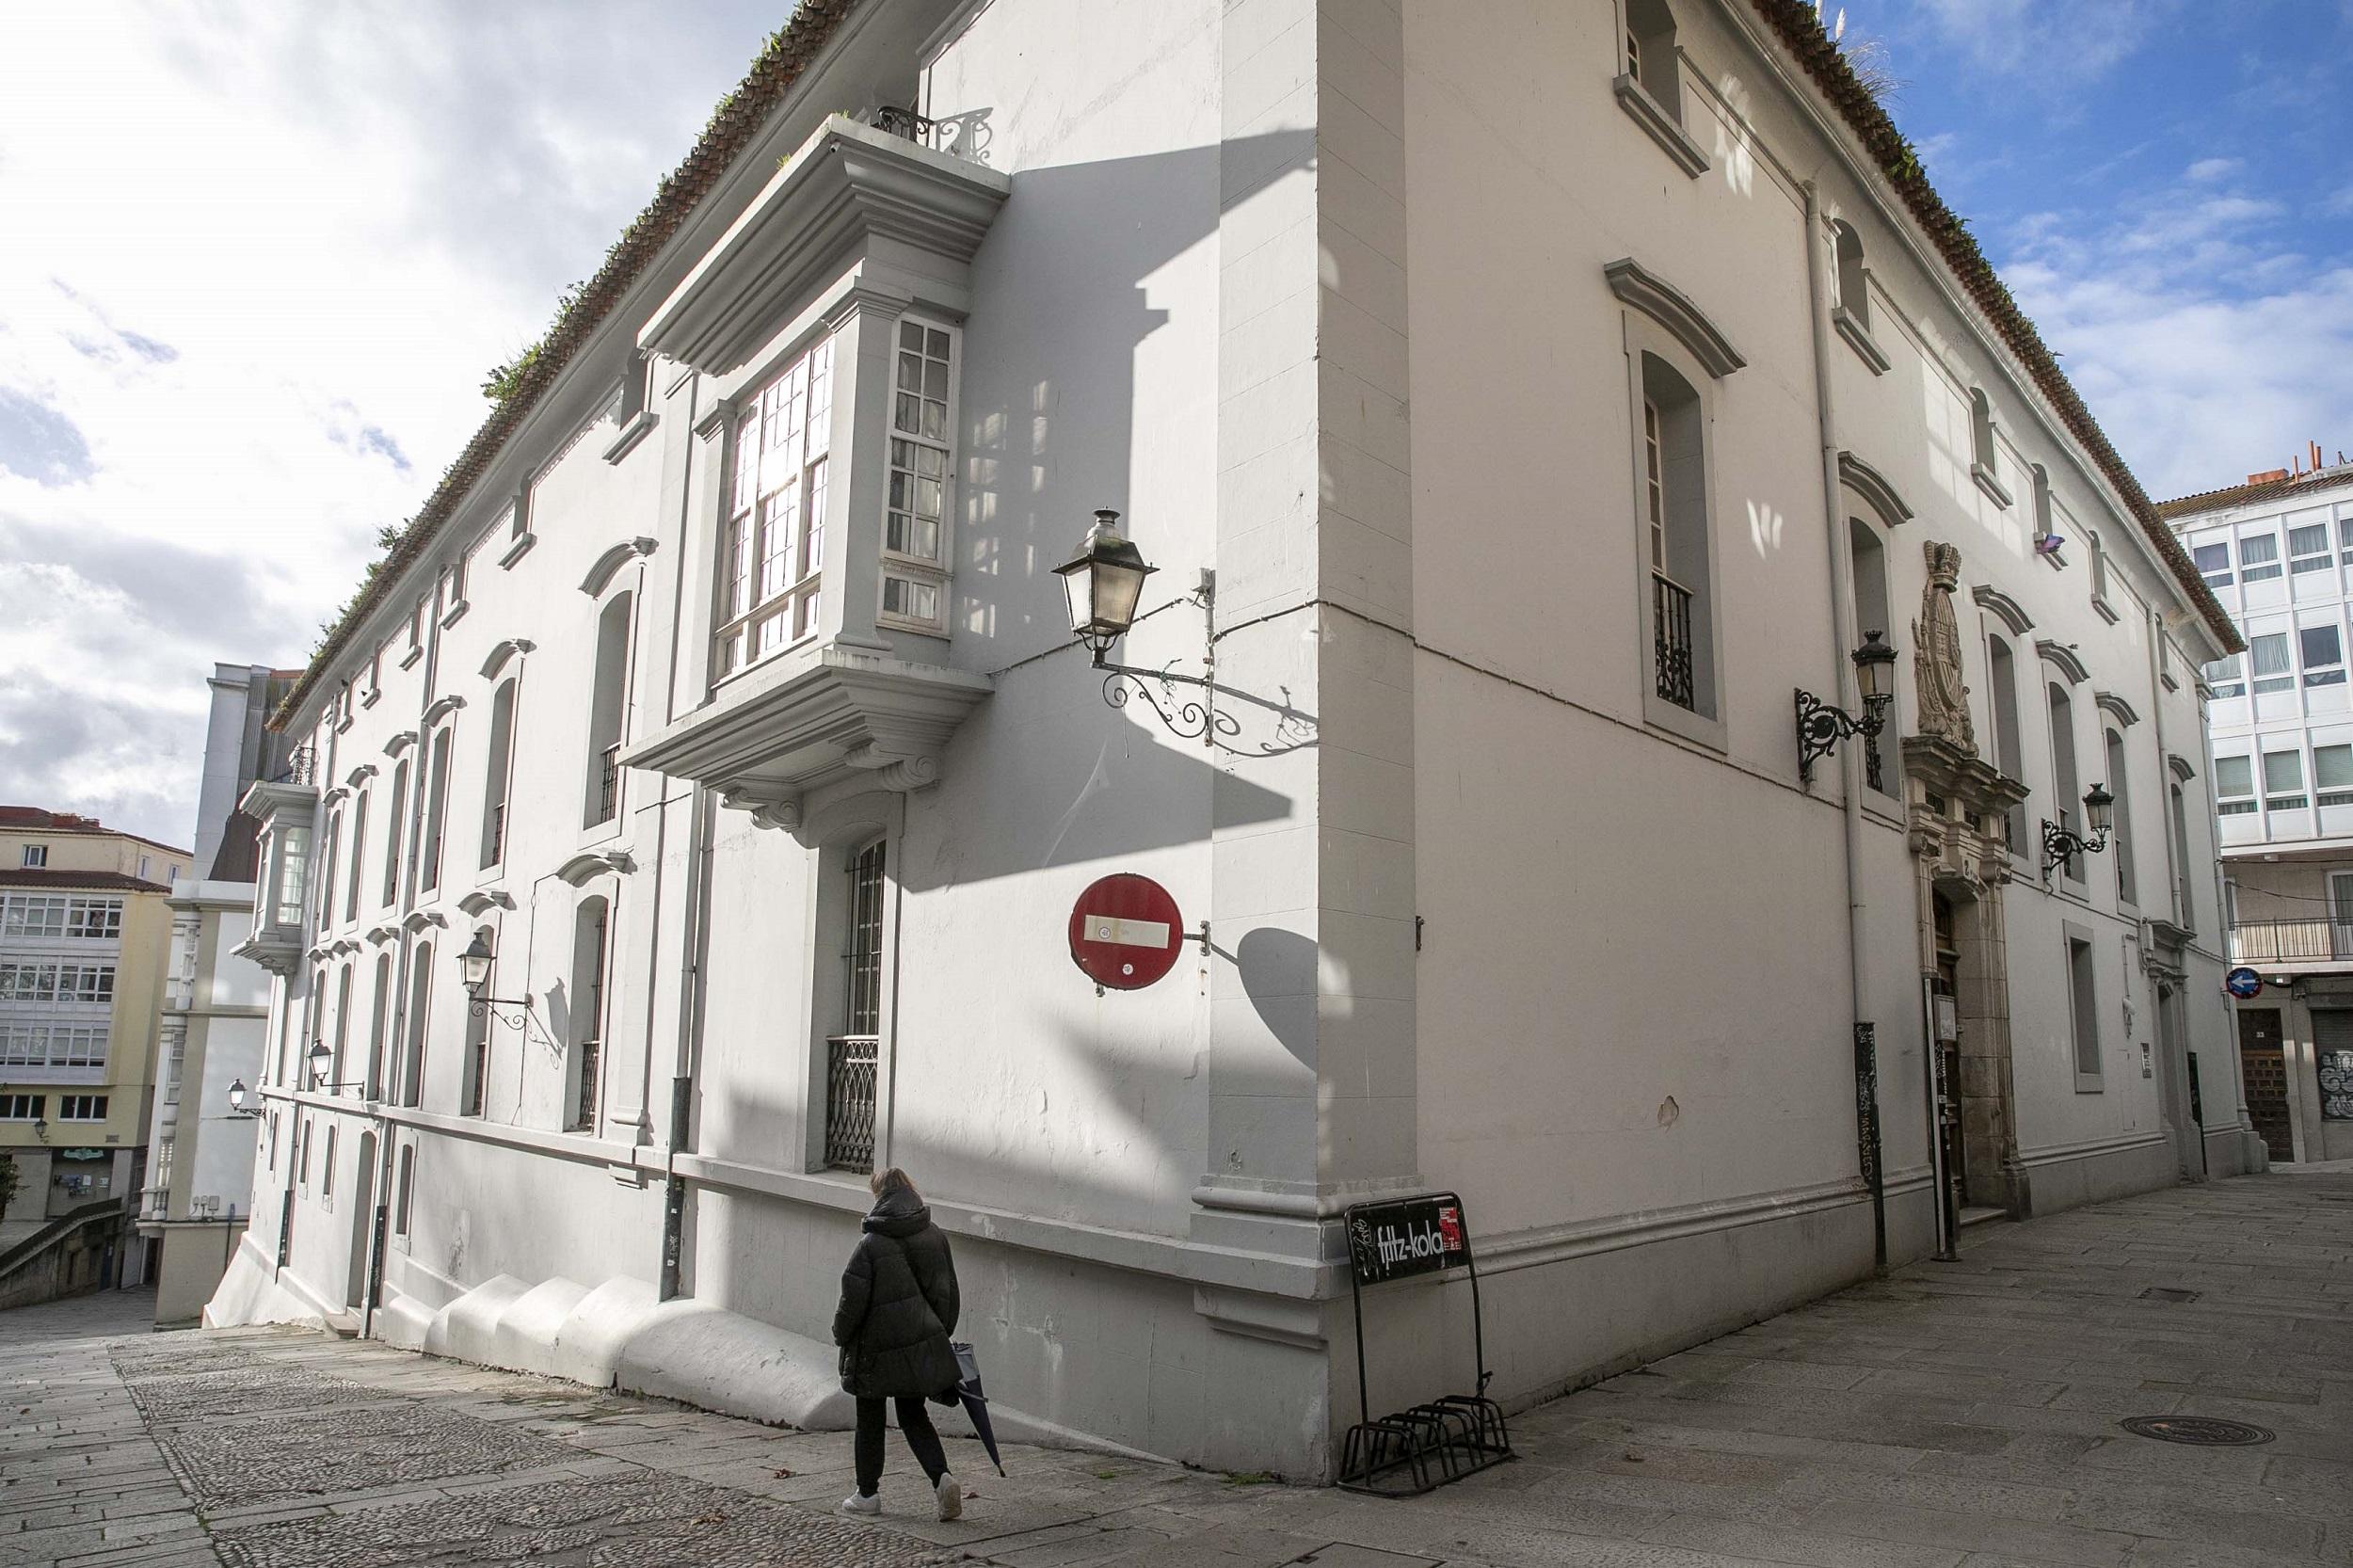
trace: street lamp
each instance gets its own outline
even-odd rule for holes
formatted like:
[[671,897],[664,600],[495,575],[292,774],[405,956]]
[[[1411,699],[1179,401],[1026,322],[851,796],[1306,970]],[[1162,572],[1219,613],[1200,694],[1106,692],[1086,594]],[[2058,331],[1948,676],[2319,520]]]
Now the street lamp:
[[258,1114],[258,1110],[247,1108],[249,1092],[240,1078],[232,1078],[227,1096],[232,1115],[249,1119]]
[[[1886,707],[1893,701],[1893,670],[1897,652],[1883,641],[1881,631],[1866,631],[1864,642],[1850,653],[1865,711],[1859,718],[1799,687],[1795,692],[1796,729],[1800,748],[1801,783],[1810,782],[1813,761],[1831,754],[1842,740],[1858,735],[1873,742],[1884,727]],[[1875,745],[1866,750],[1867,780],[1874,789],[1880,787],[1880,760]]]
[[2115,797],[2101,784],[2095,783],[2083,798],[2089,835],[2081,835],[2043,818],[2041,824],[2043,850],[2041,871],[2046,881],[2052,870],[2080,853],[2098,854],[2107,848]]
[[[488,1016],[511,1028],[521,1030],[526,1027],[530,1003],[524,999],[503,999],[486,994],[495,955],[486,933],[477,931],[468,947],[457,955],[463,984],[471,998],[470,1015],[476,1017]],[[502,1006],[519,1010],[511,1020],[497,1011]]]
[[1158,568],[1145,563],[1138,548],[1119,532],[1117,511],[1103,509],[1095,512],[1096,522],[1075,557],[1054,569],[1064,582],[1074,634],[1091,648],[1095,667],[1108,667],[1105,657],[1112,644],[1125,634],[1134,620],[1144,581]]
[[[1108,650],[1134,623],[1144,579],[1158,570],[1118,529],[1118,512],[1098,508],[1095,524],[1074,557],[1053,570],[1064,582],[1074,637],[1090,648],[1094,667],[1107,672],[1103,688],[1106,703],[1117,710],[1139,696],[1170,732],[1211,745],[1218,737],[1239,733],[1237,722],[1214,707],[1214,642],[1205,639],[1204,674],[1198,677],[1122,665],[1107,661]],[[1195,600],[1207,611],[1213,605],[1213,577],[1205,570]],[[1201,687],[1204,697],[1177,703],[1173,688],[1178,685]],[[1160,698],[1153,696],[1154,682],[1160,688]]]

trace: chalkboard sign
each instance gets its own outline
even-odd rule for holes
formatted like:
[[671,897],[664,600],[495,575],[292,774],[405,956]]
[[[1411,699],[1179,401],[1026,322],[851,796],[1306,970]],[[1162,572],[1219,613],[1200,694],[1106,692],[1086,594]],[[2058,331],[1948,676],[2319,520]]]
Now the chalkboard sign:
[[1438,1272],[1466,1264],[1470,1258],[1459,1201],[1450,1192],[1353,1207],[1346,1221],[1352,1267],[1356,1283],[1366,1286]]
[[2321,1097],[2321,1113],[2325,1120],[2353,1121],[2353,1050],[2320,1051],[2317,1058],[2317,1073]]

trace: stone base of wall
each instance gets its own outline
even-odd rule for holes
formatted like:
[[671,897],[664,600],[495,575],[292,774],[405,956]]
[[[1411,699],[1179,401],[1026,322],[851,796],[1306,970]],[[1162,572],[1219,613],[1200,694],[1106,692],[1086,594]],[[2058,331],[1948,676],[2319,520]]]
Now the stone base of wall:
[[2180,1180],[2179,1160],[2171,1139],[2161,1132],[2139,1137],[2104,1141],[2091,1144],[2022,1151],[2021,1162],[2026,1173],[2031,1198],[2031,1214],[2044,1214],[2174,1185]]

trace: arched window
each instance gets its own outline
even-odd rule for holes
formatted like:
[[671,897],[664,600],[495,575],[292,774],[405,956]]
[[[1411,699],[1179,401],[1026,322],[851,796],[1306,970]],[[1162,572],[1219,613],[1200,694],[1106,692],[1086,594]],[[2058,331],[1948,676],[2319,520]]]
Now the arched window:
[[[465,1053],[459,1100],[460,1114],[480,1115],[485,1112],[490,1035],[489,1009],[478,1003],[469,1006]],[[473,935],[486,945],[495,949],[494,934],[489,926],[478,927]],[[496,995],[495,958],[491,976],[482,988],[486,995]]]
[[[1989,638],[1989,673],[1994,766],[2006,776],[2020,783],[2025,781],[2015,658],[2009,645],[1998,635]],[[2014,853],[2026,844],[2025,806],[2011,805],[2004,819],[2006,840]]]
[[2130,795],[2125,746],[2121,731],[2109,728],[2105,733],[2107,777],[2105,786],[2113,797],[2111,848],[2118,882],[2118,897],[2122,904],[2138,904],[2133,857]]
[[426,891],[439,887],[439,873],[448,790],[452,735],[451,728],[444,726],[434,734],[425,785],[426,794],[425,812],[420,845],[419,887]]
[[343,817],[339,809],[329,815],[318,902],[318,926],[323,931],[334,923],[334,901]]
[[632,595],[616,594],[600,614],[589,728],[589,748],[584,825],[594,826],[613,819],[619,809],[620,770],[617,759],[622,738]]
[[2175,844],[2175,865],[2178,881],[2174,893],[2176,903],[2175,919],[2185,928],[2195,928],[2192,890],[2194,884],[2191,867],[2186,794],[2179,782],[2170,786],[2171,826]]
[[392,957],[390,953],[380,953],[376,964],[366,1065],[361,1080],[369,1098],[381,1098],[383,1090],[383,1055],[391,1006]]
[[[2000,481],[1994,424],[1989,397],[1982,389],[1971,389],[1971,475],[1981,490],[2005,508],[2011,504],[2011,494]],[[2043,527],[2038,519],[2038,537]]]
[[590,897],[576,908],[570,997],[571,1038],[567,1083],[566,1129],[596,1132],[605,1019],[604,991],[607,964],[609,904],[603,897]]
[[424,1073],[424,1060],[427,1044],[433,950],[430,943],[419,943],[413,951],[410,1000],[406,1041],[399,1073],[397,1103],[410,1108],[420,1105]]
[[1680,123],[1682,116],[1674,16],[1665,0],[1626,0],[1626,72],[1669,117]]
[[1701,398],[1690,383],[1657,355],[1641,355],[1642,491],[1640,499],[1645,561],[1651,580],[1648,594],[1655,691],[1662,701],[1713,719],[1717,709],[1709,540]]
[[[2083,790],[2078,772],[2072,702],[2064,685],[2053,681],[2047,688],[2054,802],[2052,821],[2069,831],[2079,831]],[[2072,856],[2061,866],[2068,880],[2082,880],[2079,857]]]
[[387,822],[380,904],[391,906],[398,896],[401,855],[404,840],[409,763],[405,758],[396,764],[391,791]]
[[325,1084],[312,1085],[337,1094],[344,1080],[343,1070],[351,1013],[354,966],[347,961],[339,968],[336,1019],[333,1044]]
[[1831,225],[1833,234],[1837,307],[1847,312],[1856,324],[1867,331],[1869,325],[1868,285],[1864,262],[1864,249],[1859,235],[1852,226],[1842,220],[1833,220]]
[[353,808],[349,869],[344,899],[344,919],[347,923],[357,919],[363,878],[365,840],[370,792],[362,789],[358,794]]
[[[1856,624],[1849,629],[1849,647],[1859,647],[1869,633],[1878,633],[1883,641],[1893,642],[1893,623],[1888,590],[1885,549],[1878,531],[1860,518],[1849,519]],[[1879,736],[1865,737],[1867,788],[1892,797],[1898,792],[1883,764]],[[1900,685],[1897,681],[1897,696],[1886,708],[1887,741],[1891,746],[1902,732]]]
[[487,869],[500,864],[504,859],[512,746],[512,731],[517,691],[517,681],[511,678],[499,686],[492,704],[486,769],[479,867]]

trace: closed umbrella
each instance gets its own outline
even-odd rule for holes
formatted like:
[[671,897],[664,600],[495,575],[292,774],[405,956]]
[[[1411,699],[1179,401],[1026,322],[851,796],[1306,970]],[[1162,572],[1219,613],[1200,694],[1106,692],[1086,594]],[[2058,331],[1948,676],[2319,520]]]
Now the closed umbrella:
[[953,1342],[951,1347],[957,1360],[961,1377],[952,1392],[965,1410],[1000,1477],[1005,1475],[973,1350],[969,1343]]

